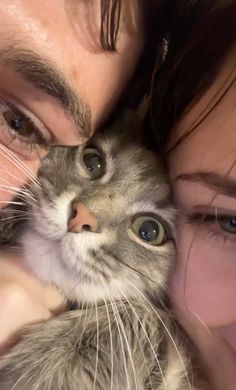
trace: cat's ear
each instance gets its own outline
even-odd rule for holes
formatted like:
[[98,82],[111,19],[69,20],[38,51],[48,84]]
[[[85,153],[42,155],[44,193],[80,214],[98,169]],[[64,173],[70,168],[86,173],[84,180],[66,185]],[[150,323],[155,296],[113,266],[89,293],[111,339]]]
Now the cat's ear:
[[148,97],[145,97],[139,106],[136,110],[130,109],[124,109],[115,120],[108,130],[107,128],[104,132],[109,132],[110,136],[111,135],[117,136],[119,133],[120,142],[128,142],[126,141],[137,143],[142,143],[143,133],[143,127],[144,119],[146,115],[148,107],[149,101]]

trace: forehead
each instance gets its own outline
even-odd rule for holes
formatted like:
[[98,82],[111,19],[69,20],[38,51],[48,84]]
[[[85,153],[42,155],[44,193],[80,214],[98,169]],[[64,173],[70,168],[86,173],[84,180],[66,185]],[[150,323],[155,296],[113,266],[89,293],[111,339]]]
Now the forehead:
[[[0,0],[0,49],[16,44],[22,49],[32,51],[41,57],[43,61],[49,62],[60,71],[79,97],[91,107],[93,128],[97,127],[105,118],[113,107],[117,99],[132,73],[144,46],[144,34],[141,8],[130,6],[134,13],[135,25],[131,32],[126,30],[121,19],[121,26],[117,43],[117,51],[112,53],[102,51],[100,39],[101,13],[100,1],[68,0],[44,0],[39,2],[28,0]],[[37,90],[32,91],[19,74],[14,71],[13,77],[8,74],[9,69],[0,62],[1,89],[3,81],[7,80],[4,93],[12,96],[28,108],[46,124],[53,133],[60,135],[60,143],[66,143],[68,134],[68,124],[62,125],[63,129],[57,130],[61,121],[62,112],[58,109],[55,115],[55,102],[48,99],[47,95],[40,96]],[[71,12],[70,3],[75,5],[76,11]],[[71,144],[75,144],[79,140],[75,139]]]
[[[180,206],[185,209],[191,208],[194,203],[199,205],[210,204],[217,207],[230,207],[235,208],[235,197],[226,197],[208,186],[206,180],[197,182],[191,181],[175,180],[179,175],[200,172],[213,172],[219,175],[223,178],[229,177],[236,180],[236,122],[236,71],[235,52],[234,55],[228,57],[221,71],[213,84],[206,93],[185,115],[173,131],[169,145],[170,150],[169,155],[169,168],[171,179],[174,184],[176,198]],[[174,147],[175,143],[181,138],[181,142]],[[190,131],[189,135],[186,137],[183,136]]]
[[[215,171],[221,174],[228,174],[236,176],[236,169],[233,162],[236,158],[236,77],[236,61],[228,61],[214,84],[202,98],[186,114],[173,131],[169,145],[170,150],[174,146],[176,141],[183,139],[177,146],[173,148],[169,155],[171,174],[172,179],[182,173],[189,173],[197,170],[206,171]],[[185,139],[183,135],[190,131],[190,133]]]

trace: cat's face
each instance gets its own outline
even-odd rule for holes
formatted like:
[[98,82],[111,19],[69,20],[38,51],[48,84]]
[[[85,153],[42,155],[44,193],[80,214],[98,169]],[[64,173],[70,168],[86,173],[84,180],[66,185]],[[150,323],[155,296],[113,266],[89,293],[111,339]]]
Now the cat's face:
[[87,145],[76,148],[55,148],[44,161],[39,172],[40,187],[34,186],[32,190],[37,201],[29,210],[29,219],[22,240],[25,250],[26,261],[41,279],[55,283],[63,289],[68,298],[92,302],[112,298],[117,299],[134,296],[138,296],[141,292],[155,295],[165,285],[168,273],[173,264],[175,250],[174,239],[174,231],[175,213],[171,204],[169,186],[159,160],[153,153],[133,143],[122,144],[117,136],[101,135],[96,137]]

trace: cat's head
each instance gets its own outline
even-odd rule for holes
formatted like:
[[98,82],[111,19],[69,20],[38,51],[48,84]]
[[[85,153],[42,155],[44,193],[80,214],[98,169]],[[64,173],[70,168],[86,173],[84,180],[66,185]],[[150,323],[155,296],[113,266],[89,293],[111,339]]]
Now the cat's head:
[[134,142],[123,142],[119,135],[106,133],[95,136],[88,144],[75,148],[55,147],[44,160],[39,173],[40,186],[33,186],[32,191],[37,202],[29,207],[29,219],[22,238],[27,262],[38,276],[44,280],[55,283],[63,289],[68,298],[92,302],[112,298],[117,299],[134,296],[141,298],[141,294],[157,295],[165,287],[168,274],[174,262],[175,246],[174,240],[175,230],[175,213],[171,200],[170,188],[161,163],[155,154]]

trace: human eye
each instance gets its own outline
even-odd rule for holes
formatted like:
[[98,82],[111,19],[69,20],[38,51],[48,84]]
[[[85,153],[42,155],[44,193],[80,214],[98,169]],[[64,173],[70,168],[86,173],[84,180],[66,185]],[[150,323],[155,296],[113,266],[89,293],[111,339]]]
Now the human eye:
[[192,224],[197,225],[201,228],[202,227],[204,231],[207,230],[211,237],[222,239],[224,242],[229,241],[236,243],[236,212],[232,212],[223,210],[216,208],[207,212],[197,212],[192,214],[188,216],[188,222]]
[[41,155],[42,150],[47,149],[52,140],[52,136],[43,124],[31,113],[25,112],[27,111],[14,104],[0,100],[0,143],[1,143],[12,151],[16,153],[20,156],[30,160],[37,158]]

